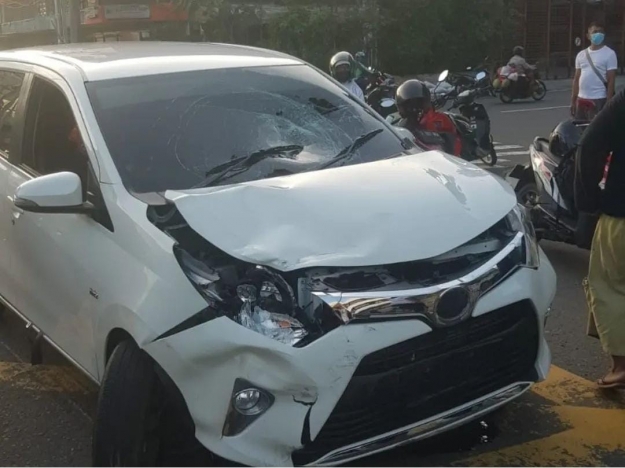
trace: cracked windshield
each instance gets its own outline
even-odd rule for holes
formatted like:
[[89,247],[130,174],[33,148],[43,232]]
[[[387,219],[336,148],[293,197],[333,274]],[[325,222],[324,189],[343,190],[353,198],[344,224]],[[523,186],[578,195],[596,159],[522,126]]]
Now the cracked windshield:
[[319,73],[306,66],[278,66],[185,72],[177,75],[161,75],[88,83],[87,89],[108,148],[127,186],[137,192],[150,192],[237,183],[316,170],[336,158],[342,158],[358,138],[373,134],[347,157],[337,162],[335,166],[376,161],[404,152],[400,139],[386,129],[385,125],[366,108],[358,104],[339,87],[328,83]]

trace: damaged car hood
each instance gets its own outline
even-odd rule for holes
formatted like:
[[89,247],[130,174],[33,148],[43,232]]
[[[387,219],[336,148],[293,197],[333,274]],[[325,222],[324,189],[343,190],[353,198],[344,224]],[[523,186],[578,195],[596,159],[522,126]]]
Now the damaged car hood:
[[167,191],[164,197],[173,202],[190,227],[212,244],[234,257],[246,262],[272,267],[282,272],[311,267],[356,267],[399,263],[431,258],[446,253],[481,234],[509,213],[516,203],[514,192],[503,180],[457,158],[433,151],[392,159],[262,180],[234,185],[184,191]]

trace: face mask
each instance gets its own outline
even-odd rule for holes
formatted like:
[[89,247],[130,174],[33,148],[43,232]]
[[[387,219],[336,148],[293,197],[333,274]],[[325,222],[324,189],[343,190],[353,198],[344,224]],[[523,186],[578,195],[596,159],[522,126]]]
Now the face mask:
[[593,33],[591,36],[591,43],[594,45],[600,45],[604,42],[605,36],[605,34],[603,33]]

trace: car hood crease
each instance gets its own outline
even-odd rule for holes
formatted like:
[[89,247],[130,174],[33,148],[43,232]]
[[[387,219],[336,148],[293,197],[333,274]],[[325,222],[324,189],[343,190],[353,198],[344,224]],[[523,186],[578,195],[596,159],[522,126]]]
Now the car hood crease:
[[457,158],[432,151],[380,161],[220,187],[166,192],[165,197],[174,203],[191,228],[215,246],[232,256],[246,262],[267,266],[286,272],[311,267],[357,267],[389,264],[428,259],[444,254],[481,234],[505,216],[515,205],[516,201],[513,191],[503,180]]

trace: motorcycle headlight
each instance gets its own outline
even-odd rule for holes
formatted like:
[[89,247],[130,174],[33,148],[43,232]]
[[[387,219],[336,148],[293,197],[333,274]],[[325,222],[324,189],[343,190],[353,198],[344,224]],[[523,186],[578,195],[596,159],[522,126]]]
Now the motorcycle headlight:
[[293,291],[285,280],[278,275],[262,267],[251,268],[245,276],[234,289],[234,298],[227,285],[223,284],[219,274],[202,262],[196,259],[181,249],[175,249],[176,256],[183,271],[195,288],[209,303],[220,309],[224,309],[226,316],[243,326],[251,330],[285,344],[294,346],[304,339],[308,333],[303,324],[294,317],[297,305],[294,299]]
[[538,241],[536,235],[529,213],[526,207],[518,203],[517,206],[507,215],[506,219],[510,228],[514,232],[519,232],[523,234],[523,242],[520,247],[523,266],[534,269],[538,268],[540,264],[540,258]]

